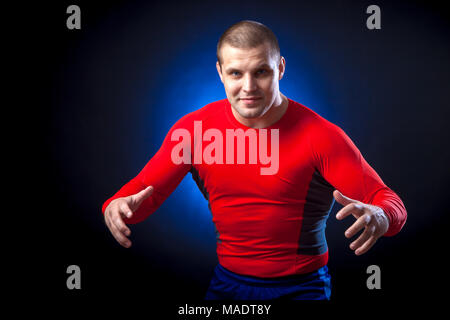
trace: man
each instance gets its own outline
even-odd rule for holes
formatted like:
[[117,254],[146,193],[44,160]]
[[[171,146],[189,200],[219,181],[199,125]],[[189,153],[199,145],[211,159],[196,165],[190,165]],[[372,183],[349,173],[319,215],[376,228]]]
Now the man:
[[[108,227],[118,242],[125,247],[130,247],[128,224],[138,223],[153,213],[178,185],[189,171],[208,201],[217,233],[217,252],[219,261],[205,299],[330,299],[331,287],[327,268],[328,252],[325,236],[325,224],[335,199],[344,206],[336,215],[339,220],[353,214],[357,221],[344,233],[348,239],[363,231],[349,246],[358,255],[367,252],[381,236],[391,236],[399,232],[406,220],[406,211],[400,198],[385,185],[344,132],[306,107],[284,96],[278,87],[285,71],[285,59],[281,56],[277,39],[270,29],[258,22],[242,21],[230,27],[220,38],[217,48],[217,69],[228,99],[214,102],[181,118],[170,130],[159,150],[138,175],[104,203],[102,210]],[[248,140],[248,152],[239,153]],[[260,154],[257,162],[256,145]]]

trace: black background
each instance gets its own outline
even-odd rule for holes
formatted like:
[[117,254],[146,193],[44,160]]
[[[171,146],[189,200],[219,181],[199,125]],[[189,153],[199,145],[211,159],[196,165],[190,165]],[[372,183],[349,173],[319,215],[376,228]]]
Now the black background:
[[[11,262],[15,292],[33,301],[70,306],[96,305],[100,307],[113,305],[117,308],[142,307],[163,312],[166,319],[176,315],[177,306],[192,302],[200,305],[212,273],[211,253],[188,245],[180,250],[180,256],[172,256],[145,246],[133,251],[120,248],[104,226],[99,208],[103,202],[145,164],[146,156],[129,164],[126,156],[113,157],[118,154],[137,152],[140,147],[127,128],[139,115],[128,109],[126,115],[110,105],[125,105],[131,88],[125,87],[120,101],[109,101],[96,110],[96,103],[81,105],[84,96],[103,90],[106,84],[90,87],[79,83],[80,75],[72,71],[88,69],[76,56],[87,55],[85,39],[90,31],[115,14],[125,17],[145,5],[141,1],[75,2],[62,1],[55,4],[47,3],[14,9],[16,23],[10,25],[13,47],[19,49],[20,62],[13,65],[17,71],[11,80],[19,89],[15,99],[17,106],[17,143],[13,143],[14,162],[20,175],[14,175],[14,206],[20,219],[13,224],[15,257]],[[318,2],[282,2],[271,5],[280,7],[279,19],[293,19],[284,10],[298,8],[299,20],[318,34],[316,41],[310,42],[312,52],[320,52],[322,43],[354,49],[337,56],[319,55],[316,62],[331,66],[324,89],[328,101],[336,101],[341,125],[386,183],[400,195],[408,211],[408,220],[403,230],[393,238],[382,238],[368,254],[356,258],[348,248],[342,233],[351,221],[342,224],[335,221],[334,214],[340,207],[335,206],[328,223],[327,237],[330,250],[329,266],[333,284],[332,302],[324,305],[345,309],[359,305],[394,305],[399,311],[439,306],[445,297],[447,278],[447,185],[449,174],[448,128],[450,80],[449,13],[437,2],[413,1],[378,2],[352,1],[322,1]],[[216,11],[201,12],[206,2],[183,3],[159,2],[155,6],[163,9],[156,24],[177,26],[166,30],[168,39],[163,49],[170,53],[176,51],[179,44],[169,41],[178,30],[198,26],[198,18],[208,14],[214,17],[241,9],[240,14],[220,21],[218,29],[224,29],[242,15],[258,21],[257,2],[208,2]],[[365,10],[370,3],[380,5],[382,12],[382,29],[374,42],[363,42],[368,31],[364,26]],[[135,226],[143,238],[147,236],[167,247],[175,231],[169,225],[157,230],[150,217],[143,227]],[[66,7],[77,3],[82,9],[82,31],[69,31],[66,27]],[[365,286],[366,266],[378,264],[382,271],[382,290],[368,290]],[[79,265],[82,271],[82,290],[66,289],[66,267],[72,264]],[[97,185],[89,185],[82,177],[87,174],[96,175]],[[110,27],[110,39],[121,29],[119,21]],[[91,224],[79,218],[81,212],[93,216]],[[160,144],[156,143],[140,153],[152,154]],[[90,130],[95,123],[102,135],[91,135]],[[354,12],[361,12],[361,21],[351,22]],[[124,77],[136,70],[123,68]],[[125,66],[139,65],[140,57]],[[299,305],[291,304],[288,310],[296,310]],[[159,109],[151,114],[157,118]]]

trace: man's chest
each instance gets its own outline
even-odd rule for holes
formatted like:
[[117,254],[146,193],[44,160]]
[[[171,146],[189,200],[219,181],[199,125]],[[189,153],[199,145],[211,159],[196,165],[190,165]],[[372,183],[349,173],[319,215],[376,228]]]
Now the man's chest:
[[[237,197],[250,196],[278,199],[284,199],[297,198],[305,192],[315,170],[309,143],[301,134],[290,134],[280,131],[278,141],[268,135],[265,146],[263,141],[257,140],[256,146],[249,145],[250,141],[248,138],[243,148],[235,143],[231,149],[230,145],[223,147],[224,152],[221,163],[209,163],[193,164],[202,182],[210,196],[233,196]],[[214,148],[203,141],[202,149],[205,154],[216,155]]]

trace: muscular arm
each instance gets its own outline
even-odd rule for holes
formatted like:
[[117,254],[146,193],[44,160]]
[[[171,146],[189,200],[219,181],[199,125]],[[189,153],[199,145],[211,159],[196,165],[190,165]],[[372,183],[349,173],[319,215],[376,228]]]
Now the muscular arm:
[[323,119],[325,126],[314,131],[310,138],[314,161],[316,168],[328,182],[341,192],[351,198],[360,201],[364,203],[373,205],[381,208],[389,219],[389,229],[383,236],[392,236],[398,233],[406,222],[407,214],[406,210],[402,201],[396,193],[386,186],[374,169],[368,164],[350,138],[345,134],[343,130],[327,121]]
[[182,180],[189,170],[192,165],[182,163],[177,165],[172,162],[171,155],[173,146],[180,142],[171,140],[172,131],[187,124],[185,117],[177,122],[170,130],[166,136],[160,148],[157,152],[148,162],[138,175],[125,184],[120,190],[105,202],[102,207],[103,215],[110,202],[117,198],[126,197],[137,193],[149,186],[153,186],[154,190],[151,196],[144,200],[131,218],[125,218],[124,221],[127,224],[135,224],[144,220],[160,206],[174,190]]

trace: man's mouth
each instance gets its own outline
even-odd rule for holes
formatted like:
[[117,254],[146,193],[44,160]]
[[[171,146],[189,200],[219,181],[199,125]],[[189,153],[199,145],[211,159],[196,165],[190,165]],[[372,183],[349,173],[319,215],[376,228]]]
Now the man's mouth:
[[241,100],[246,104],[252,104],[261,99],[263,98],[260,97],[244,97],[239,99]]

